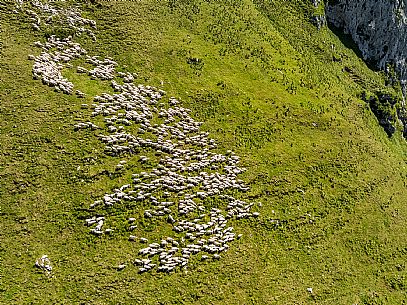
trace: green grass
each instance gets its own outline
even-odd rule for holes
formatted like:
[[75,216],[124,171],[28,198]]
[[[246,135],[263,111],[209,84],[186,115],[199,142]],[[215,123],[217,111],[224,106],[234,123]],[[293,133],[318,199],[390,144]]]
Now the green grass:
[[[85,15],[98,21],[97,44],[80,37],[81,42],[91,55],[111,56],[125,69],[139,74],[137,82],[161,87],[193,110],[193,117],[204,122],[203,128],[218,142],[220,151],[231,149],[242,157],[242,165],[248,169],[241,177],[252,186],[246,197],[262,204],[260,219],[235,222],[235,230],[244,234],[219,261],[190,265],[188,271],[167,275],[153,273],[141,275],[131,265],[119,273],[114,267],[135,258],[140,245],[128,242],[125,235],[119,232],[109,237],[97,238],[89,234],[82,219],[91,213],[87,208],[92,201],[127,180],[133,170],[140,170],[132,160],[123,175],[106,176],[102,170],[112,171],[121,158],[107,157],[93,132],[74,131],[73,124],[90,119],[90,111],[80,109],[83,100],[56,93],[31,78],[31,63],[26,56],[40,52],[31,43],[43,38],[40,33],[33,33],[22,17],[1,11],[0,110],[0,303],[15,304],[400,304],[406,299],[407,287],[406,256],[406,145],[399,131],[389,139],[366,104],[360,99],[361,93],[386,89],[398,94],[393,88],[386,88],[383,74],[371,70],[327,28],[317,31],[308,21],[314,10],[303,1],[144,1],[130,2],[103,2],[100,8],[89,5]],[[91,81],[67,70],[66,75],[89,97],[110,90],[104,82]],[[54,266],[54,277],[48,278],[33,266],[35,258],[47,253]],[[167,229],[153,226],[146,235],[152,239]],[[126,212],[118,212],[114,222],[127,217]],[[191,64],[191,58],[200,58],[200,65]],[[308,286],[314,289],[312,296],[307,291]],[[352,68],[353,74],[346,72],[345,67]],[[342,59],[333,63],[332,56]]]

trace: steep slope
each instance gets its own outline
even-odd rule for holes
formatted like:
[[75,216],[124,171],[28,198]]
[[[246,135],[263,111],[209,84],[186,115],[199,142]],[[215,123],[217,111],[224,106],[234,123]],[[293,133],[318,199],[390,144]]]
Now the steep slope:
[[[113,172],[120,158],[105,156],[102,145],[91,131],[73,131],[76,122],[91,120],[90,114],[81,110],[82,99],[55,92],[32,78],[28,55],[39,53],[32,43],[45,38],[41,32],[33,32],[30,25],[19,14],[10,14],[11,2],[1,8],[0,113],[1,172],[0,189],[1,283],[1,302],[8,304],[55,303],[126,304],[131,303],[154,304],[246,304],[250,303],[291,304],[347,304],[351,303],[370,304],[401,303],[406,294],[406,240],[405,215],[406,147],[399,131],[389,139],[366,103],[360,99],[363,92],[372,93],[379,89],[398,95],[394,88],[386,87],[384,75],[372,71],[326,27],[319,31],[308,21],[315,12],[313,6],[300,1],[221,1],[180,1],[102,2],[98,5],[84,4],[84,15],[98,22],[97,44],[81,36],[79,40],[88,53],[112,57],[120,66],[138,74],[136,82],[162,88],[192,110],[191,116],[204,122],[203,126],[218,143],[220,152],[231,149],[243,158],[241,162],[248,170],[242,177],[251,187],[247,198],[262,203],[261,218],[245,220],[236,229],[244,234],[219,261],[192,264],[186,272],[140,274],[131,266],[118,273],[115,265],[133,260],[142,245],[128,242],[128,236],[119,230],[117,234],[101,238],[89,234],[83,220],[90,215],[89,203],[127,181],[132,172],[141,169],[135,164],[122,175],[104,175],[103,171]],[[102,91],[111,92],[109,83],[90,81],[68,70],[64,75],[91,98]],[[36,258],[47,253],[54,265],[54,277],[49,278],[33,267]],[[160,227],[151,227],[147,235],[152,240],[160,236]],[[124,219],[129,216],[118,211],[118,218]]]
[[400,74],[402,81],[406,82],[406,65],[405,60],[407,53],[405,46],[406,40],[406,26],[407,18],[405,14],[405,1],[372,1],[364,0],[362,1],[335,1],[327,6],[327,13],[328,21],[352,36],[353,39],[357,44],[364,58],[370,61],[381,69],[386,69],[389,65],[395,67]]
[[[328,1],[326,12],[327,19],[330,24],[347,34],[352,38],[364,59],[368,61],[372,66],[385,71],[390,75],[393,74],[393,81],[400,81],[405,95],[406,87],[406,65],[405,61],[407,53],[405,45],[406,39],[406,28],[407,17],[404,15],[406,10],[404,1],[369,1],[364,0],[362,1]],[[387,132],[390,137],[396,128],[396,123],[398,118],[403,125],[403,133],[405,138],[407,138],[407,111],[404,100],[398,104],[396,100],[389,103],[389,97],[380,93],[378,98],[370,102],[372,109]]]

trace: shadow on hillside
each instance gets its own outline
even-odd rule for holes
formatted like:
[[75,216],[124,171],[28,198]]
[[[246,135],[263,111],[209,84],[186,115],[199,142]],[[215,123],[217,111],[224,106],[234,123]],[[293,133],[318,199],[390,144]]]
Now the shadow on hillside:
[[327,25],[330,30],[338,37],[345,47],[346,47],[354,51],[356,55],[364,61],[369,68],[370,69],[374,71],[378,71],[375,62],[368,60],[364,59],[362,54],[360,50],[350,34],[344,34],[343,29],[339,28],[328,22]]

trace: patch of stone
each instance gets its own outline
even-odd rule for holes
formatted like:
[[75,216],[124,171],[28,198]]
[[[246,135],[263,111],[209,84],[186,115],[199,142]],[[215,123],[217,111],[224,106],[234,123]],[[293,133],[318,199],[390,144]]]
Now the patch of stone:
[[338,28],[343,29],[344,33],[350,35],[357,45],[364,59],[374,63],[380,69],[385,70],[388,64],[395,65],[396,69],[400,74],[401,80],[404,84],[407,79],[407,71],[406,67],[407,50],[401,42],[406,40],[407,34],[407,22],[405,2],[400,0],[390,1],[353,1],[339,0],[327,4],[326,9],[326,14],[328,22]]
[[367,102],[370,108],[377,118],[379,123],[390,138],[395,133],[396,129],[397,115],[399,115],[399,118],[403,118],[403,114],[400,107],[399,114],[396,109],[396,106],[399,102],[397,98],[393,97],[387,93],[377,92],[377,93],[368,97],[364,93],[361,98],[366,102]]
[[310,20],[313,25],[317,27],[318,31],[319,30],[323,27],[326,26],[326,16],[324,15],[315,15],[311,17]]
[[[332,25],[340,29],[346,34],[350,35],[362,54],[364,60],[380,69],[390,73],[389,67],[394,67],[396,73],[401,83],[404,94],[406,94],[407,78],[407,49],[404,42],[407,40],[407,31],[406,2],[401,0],[387,1],[379,0],[357,1],[337,0],[339,1],[328,2],[326,6],[326,13],[327,21]],[[372,110],[375,114],[388,135],[392,135],[395,131],[395,123],[398,119],[403,124],[404,130],[403,134],[406,136],[407,125],[404,114],[406,109],[403,101],[401,108],[398,112],[401,116],[397,117],[393,117],[373,107]]]

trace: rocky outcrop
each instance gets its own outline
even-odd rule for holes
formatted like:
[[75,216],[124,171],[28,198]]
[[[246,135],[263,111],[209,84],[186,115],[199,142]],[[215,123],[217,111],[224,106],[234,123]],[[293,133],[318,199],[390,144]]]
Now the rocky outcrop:
[[326,16],[324,15],[313,15],[310,20],[312,24],[318,28],[318,30],[319,30],[326,25]]
[[401,82],[406,84],[407,80],[407,28],[406,5],[407,1],[403,0],[336,0],[328,2],[326,9],[326,14],[328,22],[338,28],[341,28],[346,34],[350,34],[352,38],[358,46],[365,60],[369,61],[375,65],[380,69],[386,69],[387,64],[394,66],[400,77]]
[[[398,75],[405,96],[407,91],[407,0],[330,0],[326,6],[326,16],[328,23],[342,30],[345,34],[349,34],[357,45],[362,55],[364,60],[382,70],[389,72],[392,67]],[[404,136],[407,137],[407,120],[406,111],[404,103],[401,103],[392,117],[389,112],[383,110],[382,104],[395,110],[395,104],[389,102],[385,96],[379,96],[372,100],[368,100],[370,107],[389,136],[393,134],[395,130],[396,112],[399,120],[404,126]]]
[[[365,92],[362,96],[362,99],[369,104],[370,108],[377,118],[380,124],[389,137],[391,137],[395,133],[396,129],[396,124],[397,118],[401,118],[400,117],[401,112],[397,113],[396,105],[399,103],[398,98],[394,97],[387,93],[378,91],[374,94],[368,97]],[[399,114],[399,116],[396,115]]]

